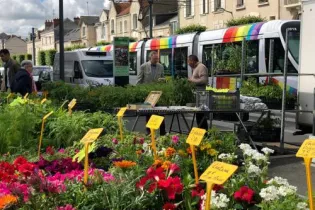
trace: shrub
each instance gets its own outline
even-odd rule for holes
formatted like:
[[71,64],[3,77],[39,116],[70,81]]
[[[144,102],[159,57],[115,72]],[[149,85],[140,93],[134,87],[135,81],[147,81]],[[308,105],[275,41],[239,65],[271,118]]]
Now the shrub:
[[39,51],[38,59],[37,63],[38,61],[38,65],[42,65],[42,66],[46,65],[46,61],[45,56],[46,58],[45,51]]
[[17,55],[17,62],[20,63],[24,60],[25,60],[25,55],[23,54],[19,55]]
[[182,34],[189,33],[198,32],[202,32],[206,31],[207,28],[204,26],[197,24],[191,24],[193,25],[189,25],[185,27],[183,27],[181,28],[176,31],[176,34]]
[[45,51],[45,61],[46,65],[51,66],[53,66],[54,62],[55,55],[57,51],[53,49],[51,50]]
[[267,19],[255,16],[244,16],[244,17],[228,20],[226,23],[227,27],[237,26],[240,25],[244,25],[254,23],[261,22],[265,22],[266,20]]
[[28,60],[32,60],[32,54],[25,54],[25,59]]
[[72,51],[73,50],[86,48],[87,47],[81,44],[76,44],[69,47],[67,47],[66,46],[65,51]]
[[110,43],[112,42],[100,41],[96,43],[96,46],[101,46],[108,45],[112,44]]

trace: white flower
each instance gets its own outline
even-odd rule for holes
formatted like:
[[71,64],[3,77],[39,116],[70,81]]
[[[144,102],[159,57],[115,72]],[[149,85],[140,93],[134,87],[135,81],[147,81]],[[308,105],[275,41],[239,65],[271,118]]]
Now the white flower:
[[257,161],[263,160],[261,161],[267,161],[266,155],[265,157],[263,154],[262,154],[254,150],[255,152],[254,154],[253,152],[252,158]]
[[222,160],[232,160],[236,158],[237,156],[233,154],[229,154],[223,153],[219,155],[218,158]]
[[218,209],[222,208],[226,208],[227,207],[230,200],[225,194],[220,193],[216,194],[215,191],[212,191],[211,196],[212,197],[211,200],[211,206],[215,207],[213,208],[218,208]]
[[246,155],[250,157],[252,157],[256,152],[256,151],[250,148],[248,149],[243,150],[244,155]]
[[264,154],[268,155],[266,154],[273,154],[274,152],[275,151],[269,148],[266,147],[261,150]]
[[285,196],[296,193],[297,189],[295,186],[294,186],[288,185],[290,186],[280,186],[279,189],[279,193],[281,196]]
[[262,200],[269,201],[275,200],[279,198],[279,193],[277,187],[273,186],[269,186],[269,187],[261,189],[261,192],[258,194],[264,199]]
[[300,210],[308,210],[310,209],[306,207],[308,207],[308,204],[304,202],[301,202],[297,204],[297,209]]
[[248,144],[242,144],[244,143],[240,144],[239,148],[244,151],[244,150],[251,149],[251,146]]
[[261,169],[255,165],[250,163],[250,166],[248,168],[248,173],[251,174],[260,175],[261,173]]
[[267,185],[275,184],[278,185],[282,185],[289,186],[288,180],[280,177],[275,176],[277,177],[272,178],[271,180],[267,181]]

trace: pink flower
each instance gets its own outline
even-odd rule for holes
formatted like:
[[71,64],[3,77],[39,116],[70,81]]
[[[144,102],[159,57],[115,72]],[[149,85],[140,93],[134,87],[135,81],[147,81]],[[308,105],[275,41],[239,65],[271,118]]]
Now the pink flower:
[[53,147],[49,146],[46,148],[46,153],[50,155],[54,155],[55,151]]
[[112,139],[113,144],[118,144],[118,140],[115,138]]
[[72,205],[68,204],[65,206],[59,207],[58,206],[56,210],[76,210]]
[[179,136],[175,135],[173,135],[172,138],[172,142],[175,144],[177,144],[179,140]]
[[169,176],[175,172],[178,172],[180,169],[178,165],[174,163],[172,163],[170,167],[170,171]]
[[140,144],[144,144],[145,139],[144,138],[140,138],[139,141]]
[[11,194],[10,190],[9,189],[5,183],[1,182],[0,183],[0,197],[6,195]]
[[61,148],[61,150],[60,148],[58,152],[62,154],[65,153],[65,149]]

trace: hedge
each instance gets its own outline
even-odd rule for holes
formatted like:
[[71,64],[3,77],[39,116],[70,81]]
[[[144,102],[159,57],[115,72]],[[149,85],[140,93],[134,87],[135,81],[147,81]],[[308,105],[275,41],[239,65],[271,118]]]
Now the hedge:
[[189,33],[198,32],[202,32],[206,31],[207,28],[206,27],[199,24],[191,24],[193,25],[189,25],[185,27],[183,27],[181,28],[176,31],[176,34],[182,34]]
[[53,66],[54,62],[55,55],[57,51],[53,49],[54,50],[51,50],[45,51],[45,61],[46,65],[51,66]]
[[255,16],[244,16],[244,17],[228,20],[226,23],[227,27],[231,27],[234,26],[250,24],[260,22],[265,22],[266,20],[267,19]]
[[28,60],[32,60],[32,54],[25,54],[25,59]]
[[81,44],[75,44],[77,45],[73,45],[69,47],[67,47],[66,46],[65,51],[72,51],[78,49],[86,48],[87,47]]
[[72,85],[61,82],[57,82],[45,83],[42,89],[48,91],[48,97],[57,103],[62,104],[66,100],[71,100],[76,97],[78,104],[84,104],[90,109],[95,111],[100,110],[111,110],[117,107],[123,107],[129,104],[143,103],[148,95],[152,91],[163,91],[162,95],[157,105],[171,106],[169,105],[185,105],[195,101],[192,86],[186,79],[180,79],[178,80],[172,80],[165,83],[142,84],[135,86],[120,87],[108,86],[103,86],[92,88],[84,88],[79,86],[75,87]]
[[112,42],[100,41],[96,43],[96,46],[101,46],[108,45],[112,44],[110,43]]
[[45,57],[46,57],[45,51],[40,51],[38,57],[38,65],[46,66],[44,65],[46,65],[46,61]]
[[21,55],[17,55],[17,62],[20,63],[24,60],[25,60],[25,55],[23,54],[19,54]]

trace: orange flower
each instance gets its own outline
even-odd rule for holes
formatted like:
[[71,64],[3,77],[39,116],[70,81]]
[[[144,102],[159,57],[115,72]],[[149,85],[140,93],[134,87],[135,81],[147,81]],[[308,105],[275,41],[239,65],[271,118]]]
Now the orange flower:
[[158,159],[154,161],[153,166],[158,167],[162,165],[163,161],[162,161]]
[[170,161],[166,161],[162,164],[162,168],[165,170],[169,169],[169,168],[172,163]]
[[176,152],[176,150],[174,148],[170,147],[168,147],[165,152],[165,157],[168,158],[172,157]]
[[137,150],[136,153],[137,155],[141,155],[143,153],[142,150]]
[[118,161],[114,162],[115,167],[124,168],[128,168],[132,167],[136,165],[136,163],[132,161],[128,161],[124,160],[122,161]]
[[12,195],[5,195],[1,197],[0,198],[0,209],[4,209],[4,208],[17,202],[17,197],[16,197]]
[[188,154],[192,154],[191,148],[190,147],[186,149],[186,150]]

